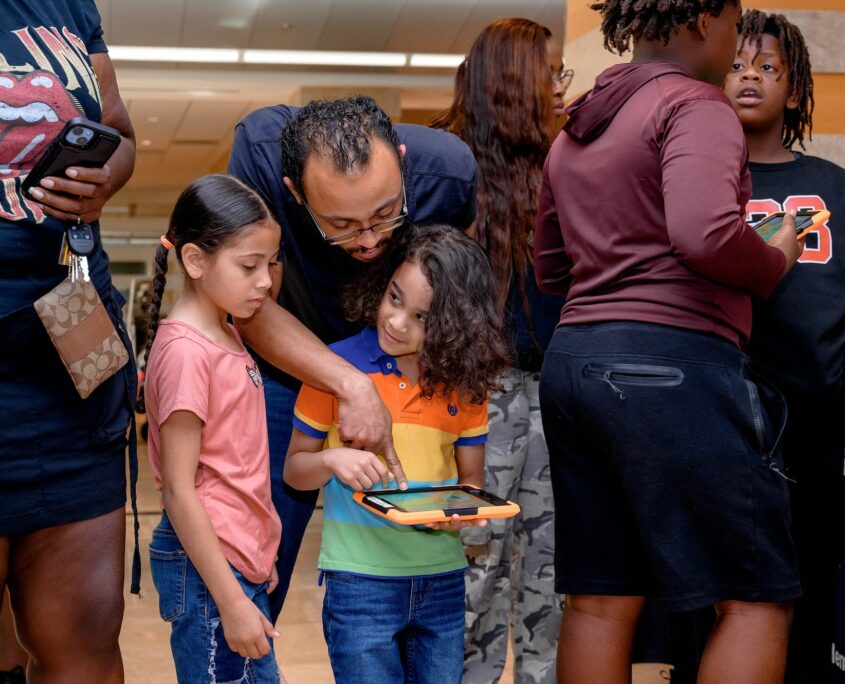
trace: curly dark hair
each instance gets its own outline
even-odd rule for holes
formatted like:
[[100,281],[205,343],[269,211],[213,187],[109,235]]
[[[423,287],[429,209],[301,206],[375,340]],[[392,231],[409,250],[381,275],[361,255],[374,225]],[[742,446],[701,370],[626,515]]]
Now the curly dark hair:
[[477,194],[477,237],[488,256],[499,286],[499,308],[504,309],[512,277],[516,275],[523,299],[527,265],[531,258],[531,241],[537,211],[543,164],[555,135],[552,85],[547,58],[547,44],[552,35],[549,29],[528,19],[506,18],[492,22],[479,34],[456,75],[454,101],[451,108],[431,121],[430,126],[445,129],[457,135],[470,147],[478,163],[479,179]]
[[602,13],[601,31],[604,37],[604,46],[610,51],[621,55],[629,49],[632,40],[661,41],[667,45],[673,33],[680,27],[693,28],[699,14],[706,13],[718,17],[726,5],[736,6],[739,0],[606,0],[589,5],[592,9]]
[[496,305],[496,284],[487,258],[480,246],[458,229],[444,225],[408,225],[403,232],[390,240],[387,253],[363,274],[344,289],[342,300],[347,317],[352,323],[376,325],[379,308],[392,277],[402,263],[409,261],[419,264],[433,291],[422,348],[418,358],[421,394],[429,399],[436,393],[444,397],[455,391],[462,399],[472,403],[482,403],[490,390],[499,389],[496,380],[509,364],[508,350],[504,341],[501,316]]
[[400,142],[390,119],[373,98],[359,95],[330,101],[316,100],[301,108],[282,130],[280,140],[283,168],[297,190],[302,192],[301,181],[305,165],[310,155],[315,153],[332,162],[337,172],[348,173],[369,164],[372,140],[379,139],[394,149],[401,166]]
[[754,44],[761,49],[763,35],[770,35],[777,39],[780,45],[782,61],[787,68],[787,76],[789,80],[789,98],[798,103],[796,108],[784,110],[783,146],[789,149],[797,142],[803,150],[804,133],[812,140],[812,116],[814,109],[813,79],[809,54],[801,31],[781,14],[768,14],[759,10],[749,10],[744,13],[740,22],[740,45],[745,43]]

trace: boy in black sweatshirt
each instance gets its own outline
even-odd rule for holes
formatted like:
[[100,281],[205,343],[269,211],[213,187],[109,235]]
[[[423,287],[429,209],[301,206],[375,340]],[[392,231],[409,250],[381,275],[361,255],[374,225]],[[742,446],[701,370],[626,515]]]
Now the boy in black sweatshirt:
[[774,381],[787,399],[789,417],[782,439],[788,474],[795,481],[790,485],[794,535],[804,595],[798,603],[790,642],[786,682],[824,683],[845,674],[833,665],[836,573],[845,547],[845,363],[845,170],[828,161],[792,150],[812,131],[813,85],[809,56],[801,32],[782,15],[750,10],[743,14],[738,55],[723,87],[739,116],[748,144],[753,190],[746,217],[751,223],[776,210],[829,209],[832,218],[808,236],[804,253],[766,301],[755,303],[751,338],[747,350],[757,369]]

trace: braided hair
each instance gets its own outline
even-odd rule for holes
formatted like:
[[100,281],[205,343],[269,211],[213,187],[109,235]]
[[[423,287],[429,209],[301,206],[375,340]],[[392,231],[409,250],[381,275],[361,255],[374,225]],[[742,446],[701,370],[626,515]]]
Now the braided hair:
[[784,115],[783,146],[789,150],[796,142],[804,149],[804,132],[812,140],[812,116],[814,108],[813,79],[809,54],[801,31],[781,14],[767,14],[759,10],[748,10],[743,15],[739,25],[740,35],[740,44],[756,44],[757,48],[762,48],[762,35],[770,35],[776,38],[780,44],[781,58],[786,66],[789,83],[789,98],[797,103],[796,108],[785,108]]
[[591,9],[598,11],[602,14],[601,31],[603,35],[605,48],[621,55],[629,49],[631,40],[662,41],[664,45],[668,43],[673,33],[680,27],[693,28],[698,16],[703,12],[717,17],[728,3],[734,7],[739,0],[606,0],[590,4]]
[[[155,273],[144,357],[149,360],[149,355],[160,321],[161,305],[166,283],[168,256],[171,246],[181,264],[183,246],[191,242],[207,254],[215,253],[243,228],[273,219],[265,203],[256,192],[234,177],[223,174],[211,174],[199,178],[189,185],[177,199],[163,243],[158,246],[155,257]],[[143,393],[139,399],[137,410],[143,413],[145,409]]]

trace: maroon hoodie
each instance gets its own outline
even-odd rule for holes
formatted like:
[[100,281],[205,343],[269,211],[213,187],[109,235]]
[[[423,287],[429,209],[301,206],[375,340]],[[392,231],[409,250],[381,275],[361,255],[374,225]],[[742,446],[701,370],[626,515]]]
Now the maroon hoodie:
[[738,118],[721,89],[697,80],[677,65],[658,63],[616,65],[599,75],[595,88],[571,105],[565,130],[554,143],[545,164],[534,247],[536,277],[542,291],[567,296],[560,325],[625,320],[664,324],[716,334],[742,346],[748,339],[751,323],[751,294],[765,299],[782,276],[786,261],[781,251],[765,244],[742,219],[751,188],[745,140]]

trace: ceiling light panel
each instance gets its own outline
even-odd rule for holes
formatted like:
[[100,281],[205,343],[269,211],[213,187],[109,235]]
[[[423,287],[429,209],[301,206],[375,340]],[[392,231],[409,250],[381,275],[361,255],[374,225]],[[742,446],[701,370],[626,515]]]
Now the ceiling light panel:
[[136,61],[216,63],[236,63],[240,61],[240,51],[236,49],[202,48],[162,47],[139,46],[109,46],[109,55],[113,61]]
[[341,66],[368,66],[399,67],[406,66],[408,56],[404,53],[372,52],[344,51],[297,50],[245,50],[243,54],[243,62],[249,64],[279,64],[302,65]]
[[455,68],[461,64],[465,59],[465,55],[461,54],[437,54],[416,53],[411,54],[409,63],[411,67],[446,68]]

